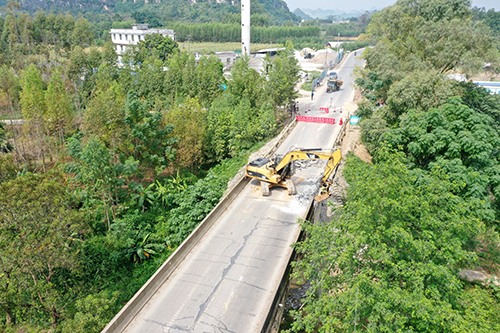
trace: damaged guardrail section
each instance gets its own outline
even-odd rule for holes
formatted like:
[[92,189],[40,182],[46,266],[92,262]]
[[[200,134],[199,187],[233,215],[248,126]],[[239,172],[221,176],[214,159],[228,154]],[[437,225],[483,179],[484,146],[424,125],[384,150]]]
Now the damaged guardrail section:
[[[232,202],[247,185],[248,181],[243,175],[234,187],[232,187],[219,203],[205,218],[197,227],[165,262],[111,321],[103,330],[102,333],[120,332],[124,330],[149,300],[169,277],[214,223],[222,215]],[[276,141],[264,155],[269,156],[275,152],[277,148],[284,140],[296,124],[295,120],[285,127],[277,137]]]

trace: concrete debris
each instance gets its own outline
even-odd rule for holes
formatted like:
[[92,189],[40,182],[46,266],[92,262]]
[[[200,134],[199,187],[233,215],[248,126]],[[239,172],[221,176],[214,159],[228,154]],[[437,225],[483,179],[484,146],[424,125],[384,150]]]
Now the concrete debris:
[[293,195],[294,199],[302,206],[307,206],[310,202],[311,198],[315,196],[319,190],[319,186],[321,178],[314,177],[310,177],[302,182],[301,183],[300,191],[295,195]]
[[301,299],[305,298],[308,288],[309,290],[310,285],[310,281],[302,285],[299,285],[291,283],[285,303],[285,309],[286,311],[291,310],[296,310],[300,308],[302,304]]
[[292,163],[294,163],[294,167],[296,171],[299,170],[303,170],[307,168],[313,167],[320,168],[325,166],[326,164],[326,160],[297,160]]

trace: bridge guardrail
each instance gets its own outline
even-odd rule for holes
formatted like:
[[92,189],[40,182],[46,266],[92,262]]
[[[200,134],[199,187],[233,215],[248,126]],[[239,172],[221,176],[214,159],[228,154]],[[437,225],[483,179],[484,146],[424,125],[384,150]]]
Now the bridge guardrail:
[[[105,333],[120,332],[124,330],[161,286],[184,259],[215,222],[224,212],[243,189],[249,181],[243,175],[235,186],[231,188],[216,206],[163,264],[108,324],[100,333]],[[267,157],[273,154],[295,126],[297,122],[294,120],[284,128],[278,136],[276,141],[264,155]]]

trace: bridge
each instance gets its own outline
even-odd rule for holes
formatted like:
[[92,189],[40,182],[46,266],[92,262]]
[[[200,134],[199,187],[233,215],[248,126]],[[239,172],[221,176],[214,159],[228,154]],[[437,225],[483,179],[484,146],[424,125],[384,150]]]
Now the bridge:
[[[264,332],[268,329],[277,300],[281,292],[282,281],[292,256],[292,244],[297,241],[301,230],[296,220],[306,217],[317,190],[317,181],[322,173],[322,164],[299,168],[292,179],[296,185],[298,194],[290,197],[285,189],[273,188],[269,197],[261,197],[259,182],[242,178],[234,188],[228,192],[218,205],[104,329],[102,333],[119,332]],[[336,71],[344,82],[342,89],[332,94],[325,94],[326,87],[320,87],[314,101],[304,98],[300,101],[302,115],[327,117],[337,119],[336,124],[293,122],[283,131],[269,150],[268,155],[275,153],[284,154],[294,147],[332,147],[339,135],[341,117],[346,125],[347,110],[340,114],[341,107],[352,101],[354,94],[354,83],[351,74],[355,64],[361,65],[361,60],[351,54]],[[339,111],[326,114],[318,107],[337,106]]]

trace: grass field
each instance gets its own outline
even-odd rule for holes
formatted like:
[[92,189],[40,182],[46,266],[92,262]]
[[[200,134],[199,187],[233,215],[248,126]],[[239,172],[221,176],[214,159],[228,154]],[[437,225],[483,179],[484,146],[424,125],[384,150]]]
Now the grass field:
[[[189,42],[179,43],[180,50],[185,51],[189,51],[193,52],[196,51],[202,54],[214,54],[215,52],[228,51],[241,51],[241,43],[238,42],[222,43],[205,42],[197,43]],[[255,52],[262,49],[283,47],[283,45],[274,43],[272,44],[267,43],[263,44],[256,43],[254,44],[250,44],[251,52]]]

